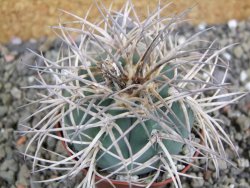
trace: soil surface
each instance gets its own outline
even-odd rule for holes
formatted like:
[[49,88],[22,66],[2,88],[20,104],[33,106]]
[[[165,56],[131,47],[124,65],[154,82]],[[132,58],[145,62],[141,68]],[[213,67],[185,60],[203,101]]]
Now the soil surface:
[[[88,8],[91,4],[93,0],[76,0],[72,1],[62,0],[18,0],[20,1],[12,0],[0,0],[0,10],[1,14],[0,21],[0,42],[7,43],[14,37],[19,37],[24,40],[32,38],[39,38],[43,36],[55,36],[48,26],[56,25],[61,14],[60,9],[66,10],[81,16],[85,15]],[[165,14],[170,14],[174,12],[180,12],[190,7],[194,7],[188,17],[191,18],[193,23],[198,23],[205,22],[209,24],[216,24],[225,22],[231,19],[236,19],[241,20],[250,17],[250,0],[177,0],[173,0],[173,5],[170,6],[169,11]],[[137,8],[142,11],[146,9],[145,0],[134,1]],[[114,0],[114,7],[121,7],[125,0]],[[98,15],[99,16],[98,12],[95,8],[90,14],[90,19],[94,18]],[[146,0],[150,6],[156,5],[157,0]],[[107,6],[112,0],[103,0]]]

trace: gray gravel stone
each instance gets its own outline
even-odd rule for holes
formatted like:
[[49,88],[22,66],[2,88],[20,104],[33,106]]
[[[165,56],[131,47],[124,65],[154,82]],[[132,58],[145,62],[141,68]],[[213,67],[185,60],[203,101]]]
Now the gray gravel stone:
[[234,52],[234,56],[235,54],[236,58],[241,58],[242,57],[244,52],[243,51],[242,47],[239,45],[236,47],[235,46]]
[[12,99],[10,94],[5,93],[1,95],[0,94],[0,99],[1,99],[4,105],[10,105]]
[[204,179],[192,179],[191,184],[191,186],[195,188],[199,188],[203,186],[204,184]]
[[11,92],[11,94],[14,98],[19,99],[21,99],[21,92],[18,88],[14,87],[13,87],[10,92]]
[[227,162],[223,160],[219,160],[218,163],[220,171],[221,170],[226,170],[227,168]]
[[29,171],[27,166],[25,164],[23,165],[22,165],[18,174],[17,184],[21,184],[25,186],[28,186],[29,185],[30,171]]
[[5,157],[6,153],[4,147],[6,145],[2,144],[0,146],[0,161]]
[[245,131],[249,129],[250,127],[250,118],[246,117],[248,116],[242,115],[238,117],[236,121],[237,123],[240,127],[242,131]]
[[6,181],[11,185],[15,184],[15,172],[11,171],[0,171],[0,178],[1,178]]
[[238,142],[239,141],[243,139],[242,133],[236,133],[235,138]]
[[6,160],[2,163],[0,167],[0,171],[9,171],[9,170],[14,172],[18,171],[18,167],[17,162],[13,159],[9,159],[11,160]]
[[250,91],[250,82],[248,82],[245,84],[245,88],[249,91]]
[[8,111],[8,107],[4,106],[0,106],[0,117],[3,117]]
[[249,168],[249,159],[241,158],[240,158],[236,161],[238,162],[238,166],[241,168]]

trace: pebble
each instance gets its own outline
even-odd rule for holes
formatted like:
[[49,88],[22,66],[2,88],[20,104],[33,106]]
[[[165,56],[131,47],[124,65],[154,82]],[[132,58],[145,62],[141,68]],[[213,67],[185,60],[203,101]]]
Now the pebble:
[[238,117],[236,121],[237,123],[240,127],[243,132],[249,129],[250,127],[250,118],[246,117],[248,116],[242,115]]
[[236,133],[235,138],[237,141],[241,141],[243,138],[242,133]]
[[226,52],[224,53],[223,54],[223,55],[226,59],[230,61],[232,59],[232,55]]
[[242,47],[238,45],[239,46],[236,46],[234,50],[234,55],[237,57],[235,58],[239,58],[240,59],[243,55],[244,53]]
[[248,77],[247,72],[243,70],[240,75],[240,80],[241,82],[245,82],[246,81]]
[[250,90],[250,82],[247,82],[245,86],[245,87],[249,92]]
[[3,93],[4,94],[0,95],[0,97],[4,105],[8,106],[11,102],[12,98],[11,95]]
[[238,24],[237,20],[233,19],[231,20],[229,20],[228,23],[228,27],[231,29],[235,29],[236,28]]
[[218,163],[220,171],[221,170],[226,170],[227,168],[227,162],[223,160],[219,160]]
[[22,42],[21,38],[17,37],[14,37],[11,39],[11,43],[15,45],[19,45],[23,43]]
[[194,188],[199,188],[203,186],[204,184],[204,179],[192,179],[191,182],[191,186]]
[[198,29],[202,31],[205,29],[206,29],[207,24],[203,22],[204,23],[200,23],[198,26]]
[[241,168],[249,168],[249,160],[244,158],[240,158],[236,161],[238,162],[238,166]]
[[13,185],[15,182],[15,172],[11,171],[0,171],[0,178],[1,178],[6,181],[11,185]]
[[1,144],[0,147],[0,161],[5,157],[6,153],[4,149],[4,144]]
[[[31,75],[35,73],[35,71],[29,69],[29,65],[34,65],[35,61],[36,57],[37,58],[35,54],[33,53],[28,53],[26,52],[25,54],[21,55],[22,56],[18,59],[21,59],[17,62],[16,63],[16,68],[19,74],[22,75]],[[37,61],[38,64],[41,61]]]
[[4,106],[0,106],[0,117],[3,117],[8,111],[8,107]]
[[11,90],[12,86],[13,85],[9,82],[5,84],[4,87],[5,91],[8,92]]
[[28,186],[29,176],[30,178],[30,172],[28,168],[24,163],[20,168],[18,175],[18,181],[17,179],[18,184],[26,186]]
[[4,56],[6,62],[8,63],[12,62],[15,58],[15,56],[10,54],[8,54]]
[[10,171],[8,170],[13,171],[15,172],[18,171],[18,166],[15,160],[13,159],[9,159],[11,160],[5,160],[0,166],[0,171]]
[[21,99],[21,92],[18,88],[14,87],[13,87],[10,92],[11,92],[11,94],[14,98],[19,99]]

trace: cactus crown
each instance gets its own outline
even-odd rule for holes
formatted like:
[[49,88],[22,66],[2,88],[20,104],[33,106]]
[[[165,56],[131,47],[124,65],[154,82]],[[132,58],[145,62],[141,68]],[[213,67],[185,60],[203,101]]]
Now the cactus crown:
[[[64,142],[72,155],[63,158],[59,161],[49,161],[47,166],[40,166],[40,170],[53,169],[60,169],[62,164],[72,167],[67,169],[67,174],[55,179],[59,180],[69,176],[74,176],[84,168],[88,168],[88,173],[81,183],[82,187],[94,187],[94,175],[100,176],[107,180],[116,178],[123,175],[130,184],[143,183],[149,187],[156,180],[165,173],[176,177],[173,181],[177,187],[181,185],[177,166],[189,163],[195,151],[199,150],[203,157],[207,159],[211,158],[217,169],[217,158],[225,159],[225,153],[223,147],[223,141],[233,147],[232,143],[217,121],[209,114],[242,97],[242,93],[220,94],[226,88],[224,83],[228,69],[228,63],[219,56],[227,48],[219,49],[214,47],[214,41],[203,51],[191,48],[192,44],[199,41],[197,37],[203,32],[196,34],[187,39],[184,43],[179,43],[176,28],[179,22],[183,22],[183,14],[170,18],[161,16],[162,11],[168,7],[159,5],[145,20],[140,20],[131,1],[127,1],[121,11],[115,11],[110,8],[106,8],[101,2],[96,3],[101,19],[93,24],[86,19],[64,11],[78,21],[71,22],[80,25],[80,29],[67,26],[68,23],[61,23],[54,28],[59,30],[63,40],[67,47],[62,48],[56,61],[51,61],[38,54],[44,61],[46,66],[42,67],[36,66],[40,80],[41,85],[29,87],[47,89],[48,95],[40,95],[41,108],[31,116],[44,111],[50,110],[38,124],[27,132],[35,133],[31,143],[38,138],[37,151],[33,157],[28,155],[34,159],[34,172],[36,164],[44,160],[37,155],[41,149],[42,144],[48,136]],[[224,69],[225,74],[221,82],[214,83],[214,72],[217,67]],[[51,74],[54,78],[54,84],[48,84],[43,78],[43,73]],[[230,101],[217,102],[215,101],[226,96],[237,96]],[[79,42],[74,42],[70,34],[72,32],[80,34]],[[64,137],[54,136],[57,131],[62,131]],[[213,92],[209,96],[205,95],[205,91]],[[183,147],[187,148],[188,152],[183,152]],[[203,145],[196,139],[202,140]],[[149,178],[145,178],[146,173]],[[57,126],[60,121],[60,127]]]

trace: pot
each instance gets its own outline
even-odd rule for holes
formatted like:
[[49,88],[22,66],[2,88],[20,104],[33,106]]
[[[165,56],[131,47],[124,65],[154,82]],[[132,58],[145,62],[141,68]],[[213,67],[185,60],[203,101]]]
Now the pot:
[[[173,179],[171,178],[169,178],[161,182],[156,182],[151,185],[150,188],[165,188],[168,184],[172,183]],[[129,183],[121,181],[114,180],[110,180],[116,188],[129,188]],[[103,180],[96,184],[96,187],[99,188],[114,188],[107,180]],[[192,163],[191,163],[187,165],[181,171],[181,173],[185,173],[189,170],[192,165]],[[69,155],[72,155],[72,153],[67,149],[65,141],[62,141],[63,146]],[[142,183],[139,187],[139,185],[134,185],[130,188],[141,188],[145,187]],[[200,154],[199,151],[196,151],[193,156],[194,158],[198,156]],[[63,135],[62,131],[58,131],[57,134],[58,136],[63,137]],[[95,176],[96,181],[98,181],[102,179],[101,177],[97,176]],[[83,169],[83,174],[87,174],[88,169]],[[57,127],[61,127],[59,122],[57,126]],[[75,160],[77,160],[76,157]]]

